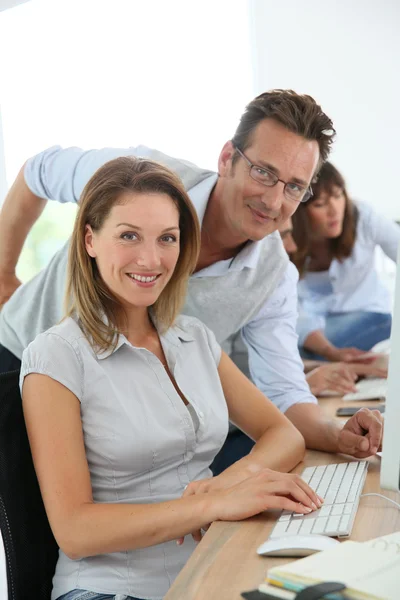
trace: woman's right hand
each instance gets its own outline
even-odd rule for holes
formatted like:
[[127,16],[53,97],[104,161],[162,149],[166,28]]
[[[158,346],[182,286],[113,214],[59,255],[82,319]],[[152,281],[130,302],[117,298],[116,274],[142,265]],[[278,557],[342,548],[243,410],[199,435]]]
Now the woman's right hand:
[[336,348],[330,352],[328,359],[332,361],[342,362],[353,362],[351,361],[363,362],[364,364],[368,364],[374,361],[375,357],[368,351],[360,350],[354,347],[347,347],[343,348]]
[[229,488],[208,493],[214,497],[213,501],[216,513],[215,520],[237,521],[247,518],[269,509],[283,509],[302,514],[307,514],[321,506],[323,501],[299,475],[282,473],[268,469],[264,469],[258,473]]
[[344,395],[349,392],[353,392],[356,390],[355,383],[358,377],[357,375],[350,367],[347,363],[328,363],[318,367],[306,374],[306,379],[312,393],[317,396],[323,392],[330,390]]

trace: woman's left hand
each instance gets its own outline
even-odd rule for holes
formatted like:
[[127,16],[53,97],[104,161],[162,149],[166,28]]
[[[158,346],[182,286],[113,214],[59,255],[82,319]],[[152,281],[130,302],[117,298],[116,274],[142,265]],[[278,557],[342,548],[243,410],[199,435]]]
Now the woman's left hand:
[[[251,472],[244,468],[237,468],[235,464],[219,475],[201,480],[197,480],[192,482],[187,485],[182,495],[182,497],[206,493],[231,487],[247,478],[256,472],[253,467]],[[196,530],[191,534],[195,542],[201,541],[202,537],[201,530]],[[184,542],[184,537],[182,537],[177,540],[177,544],[180,545]],[[206,531],[209,528],[209,524],[202,529]]]

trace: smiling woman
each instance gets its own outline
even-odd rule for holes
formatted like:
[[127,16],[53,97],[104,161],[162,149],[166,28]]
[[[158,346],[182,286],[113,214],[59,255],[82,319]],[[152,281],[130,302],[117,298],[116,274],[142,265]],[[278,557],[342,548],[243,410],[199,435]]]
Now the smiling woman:
[[[271,508],[288,508],[305,515],[321,505],[321,499],[299,477],[265,468],[274,447],[277,468],[291,470],[304,454],[304,442],[298,431],[275,406],[241,373],[219,346],[213,333],[195,317],[179,315],[189,277],[195,268],[201,240],[196,212],[177,175],[151,160],[126,156],[105,163],[90,179],[83,191],[71,241],[67,285],[68,316],[57,325],[38,335],[22,355],[21,380],[24,414],[36,471],[48,517],[60,550],[53,585],[52,600],[112,599],[118,593],[126,600],[161,599],[201,538],[201,530],[215,520],[239,520]],[[227,436],[229,417],[257,441],[250,457],[245,457],[214,478],[209,468]]]
[[108,163],[89,181],[82,194],[81,205],[73,234],[69,262],[70,275],[68,292],[67,315],[77,312],[85,332],[92,338],[100,349],[107,350],[115,346],[118,332],[128,333],[138,319],[138,314],[145,315],[149,306],[153,306],[153,317],[162,329],[170,328],[184,301],[188,277],[194,271],[199,251],[200,237],[197,216],[178,178],[165,168],[153,162],[127,157],[120,157]]

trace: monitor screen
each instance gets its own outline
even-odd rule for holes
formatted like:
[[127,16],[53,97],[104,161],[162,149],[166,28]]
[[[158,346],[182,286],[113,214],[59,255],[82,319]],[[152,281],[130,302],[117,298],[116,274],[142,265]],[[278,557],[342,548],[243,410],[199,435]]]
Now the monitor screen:
[[388,371],[388,382],[384,420],[384,429],[381,472],[380,482],[382,488],[389,490],[400,491],[400,247],[398,253],[393,317],[390,342],[390,353]]

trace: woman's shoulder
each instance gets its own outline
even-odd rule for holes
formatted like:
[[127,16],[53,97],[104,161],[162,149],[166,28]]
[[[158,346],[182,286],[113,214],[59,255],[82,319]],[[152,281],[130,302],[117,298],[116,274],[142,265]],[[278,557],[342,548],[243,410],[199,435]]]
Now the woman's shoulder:
[[81,339],[86,339],[84,334],[77,321],[77,320],[70,316],[65,318],[59,323],[42,333],[37,336],[34,341],[40,342],[51,336],[57,337],[72,345]]
[[364,201],[358,200],[352,200],[353,204],[357,213],[357,230],[357,236],[356,241],[362,239],[366,243],[370,242],[375,227],[377,212],[373,206],[368,203]]
[[20,383],[21,389],[26,375],[33,373],[45,375],[59,382],[72,391],[78,399],[83,399],[84,381],[84,360],[82,356],[81,340],[86,338],[75,320],[69,317],[58,324],[38,335],[23,352]]
[[58,356],[65,353],[66,348],[70,349],[75,354],[80,354],[79,350],[79,346],[86,342],[86,338],[77,321],[71,317],[65,317],[61,322],[47,330],[37,335],[35,339],[29,344],[24,354],[35,352],[39,352],[44,354],[52,354]]
[[373,212],[375,212],[373,207],[368,203],[364,201],[356,199],[355,201],[353,198],[352,202],[358,215],[358,219],[363,218],[369,217]]
[[378,212],[372,205],[367,202],[359,200],[351,200],[354,206],[357,214],[357,224],[359,228],[366,227],[370,226]]

